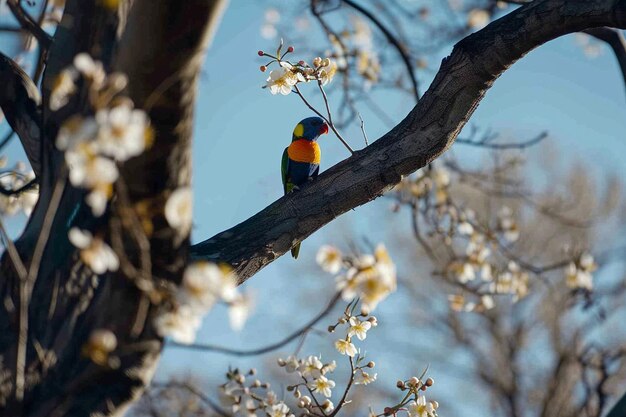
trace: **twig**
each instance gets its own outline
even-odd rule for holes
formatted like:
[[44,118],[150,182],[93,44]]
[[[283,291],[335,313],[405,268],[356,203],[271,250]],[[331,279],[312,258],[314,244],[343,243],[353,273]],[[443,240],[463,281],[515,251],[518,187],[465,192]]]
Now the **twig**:
[[37,23],[22,7],[19,0],[7,0],[7,4],[11,11],[22,27],[33,35],[38,41],[43,48],[48,49],[52,43],[52,37],[45,32]]
[[330,110],[330,107],[328,99],[324,89],[323,90],[322,82],[318,79],[318,88],[319,88],[323,98],[327,112],[328,116],[328,120],[331,128],[336,135],[349,150],[353,153],[352,149],[342,137],[337,130],[332,120],[332,114]]
[[462,144],[466,145],[486,148],[498,150],[515,149],[524,149],[532,146],[540,142],[549,136],[547,132],[542,132],[536,137],[524,142],[500,143],[489,143],[490,138],[485,138],[481,140],[475,141],[477,140],[457,138],[456,142]]
[[264,347],[250,350],[238,350],[215,345],[201,344],[195,344],[187,345],[174,342],[169,342],[166,346],[185,348],[194,350],[209,351],[237,356],[254,356],[259,355],[278,349],[296,339],[305,333],[314,325],[329,314],[340,298],[341,294],[337,292],[326,307],[326,308],[302,327],[285,338],[277,342]]
[[332,123],[321,113],[310,104],[305,98],[300,91],[296,84],[294,87],[296,93],[310,109],[314,112],[326,122],[337,136],[338,138],[349,151],[353,155],[354,151],[337,131]]
[[341,1],[362,14],[370,20],[374,25],[378,27],[385,36],[389,43],[396,49],[405,65],[408,74],[411,81],[413,93],[417,102],[420,98],[418,82],[413,71],[413,66],[411,62],[411,59],[406,50],[406,49],[386,27],[381,21],[368,10],[351,0],[343,0]]
[[337,415],[337,414],[342,408],[346,403],[346,399],[349,391],[354,381],[354,377],[355,371],[354,367],[353,358],[349,357],[351,371],[347,386],[336,408],[328,417],[333,417]]
[[23,262],[12,240],[10,239],[2,221],[0,218],[0,233],[7,249],[9,256],[20,279],[21,280],[25,279],[27,275],[27,271]]
[[22,193],[22,192],[27,191],[37,185],[38,183],[37,179],[32,179],[31,181],[19,188],[11,190],[4,189],[3,187],[0,187],[0,194],[7,196],[10,196]]
[[360,120],[360,127],[364,137],[365,145],[368,146],[369,146],[367,134],[366,134],[364,126],[364,121],[360,113],[357,112],[357,114]]
[[625,86],[626,86],[626,40],[621,30],[619,30],[607,27],[600,27],[586,30],[583,32],[597,39],[605,42],[612,48],[621,70]]
[[174,381],[169,382],[165,383],[156,382],[151,385],[157,387],[167,388],[174,387],[182,389],[185,389],[199,398],[213,409],[215,412],[223,417],[232,417],[232,415],[227,412],[211,399],[203,393],[193,386],[187,383],[183,383]]
[[56,212],[65,189],[66,179],[66,169],[63,168],[56,183],[33,253],[26,279],[20,280],[20,310],[19,331],[16,370],[15,395],[19,402],[23,400],[25,380],[26,354],[28,338],[28,308],[31,294],[31,290],[37,277],[46,244],[48,240]]

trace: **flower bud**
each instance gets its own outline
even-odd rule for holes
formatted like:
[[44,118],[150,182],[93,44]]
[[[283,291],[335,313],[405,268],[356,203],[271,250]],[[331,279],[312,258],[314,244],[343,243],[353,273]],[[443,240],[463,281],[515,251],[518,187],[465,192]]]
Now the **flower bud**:
[[400,390],[404,390],[405,388],[405,383],[403,381],[399,380],[398,380],[396,384],[397,388],[402,389]]
[[[299,400],[298,405],[300,408],[304,408],[309,406],[311,403],[311,398],[308,396],[302,396]],[[301,404],[303,405],[300,405]]]
[[297,63],[301,66],[305,66],[306,65],[305,61],[301,60]]
[[332,411],[332,410],[334,407],[333,403],[330,400],[326,399],[321,405],[321,407],[323,410]]
[[265,72],[267,69],[268,68],[264,65],[261,65],[259,69],[260,69],[261,72]]
[[370,361],[369,363],[368,361],[367,367],[369,368],[373,368],[375,367],[375,363],[374,361]]
[[322,63],[322,59],[321,57],[317,57],[313,59],[313,65],[316,67],[320,67]]
[[260,50],[257,52],[259,56],[263,56],[266,54],[262,51]]
[[426,386],[429,387],[433,385],[434,384],[434,380],[432,378],[428,378],[425,383]]
[[322,62],[322,66],[326,67],[330,66],[331,62],[329,58],[324,58]]
[[414,376],[409,379],[408,384],[413,387],[415,387],[419,385],[420,381],[417,377]]
[[377,318],[374,316],[372,316],[368,318],[368,320],[370,323],[372,327],[376,327],[378,325]]
[[292,46],[290,46],[287,48],[287,52],[290,53],[294,52],[294,47]]

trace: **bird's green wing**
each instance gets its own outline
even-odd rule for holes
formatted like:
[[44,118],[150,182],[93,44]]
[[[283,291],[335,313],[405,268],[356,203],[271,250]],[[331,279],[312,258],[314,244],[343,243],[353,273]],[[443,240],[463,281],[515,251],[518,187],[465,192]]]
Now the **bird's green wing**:
[[281,174],[284,191],[285,195],[286,194],[291,191],[292,186],[293,185],[288,182],[288,171],[289,165],[288,148],[285,148],[285,149],[282,156],[281,167]]

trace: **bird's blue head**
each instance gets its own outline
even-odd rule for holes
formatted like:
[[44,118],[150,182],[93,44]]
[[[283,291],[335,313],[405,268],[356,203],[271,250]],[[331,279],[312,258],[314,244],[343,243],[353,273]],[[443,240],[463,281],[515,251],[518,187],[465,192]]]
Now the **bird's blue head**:
[[303,139],[311,141],[316,141],[321,134],[327,134],[329,130],[328,126],[322,118],[318,117],[310,117],[308,118],[302,119],[294,129],[292,137],[292,141]]

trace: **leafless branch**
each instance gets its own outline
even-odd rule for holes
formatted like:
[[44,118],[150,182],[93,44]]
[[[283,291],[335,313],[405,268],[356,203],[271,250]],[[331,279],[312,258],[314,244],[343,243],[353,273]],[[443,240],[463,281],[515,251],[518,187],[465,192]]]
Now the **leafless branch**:
[[341,298],[341,294],[337,293],[328,304],[325,309],[300,328],[281,340],[264,347],[248,350],[238,350],[216,345],[196,344],[187,345],[173,342],[165,346],[170,346],[195,350],[216,352],[236,356],[257,356],[280,348],[288,344],[294,340],[306,334],[312,327],[329,314],[337,303]]

